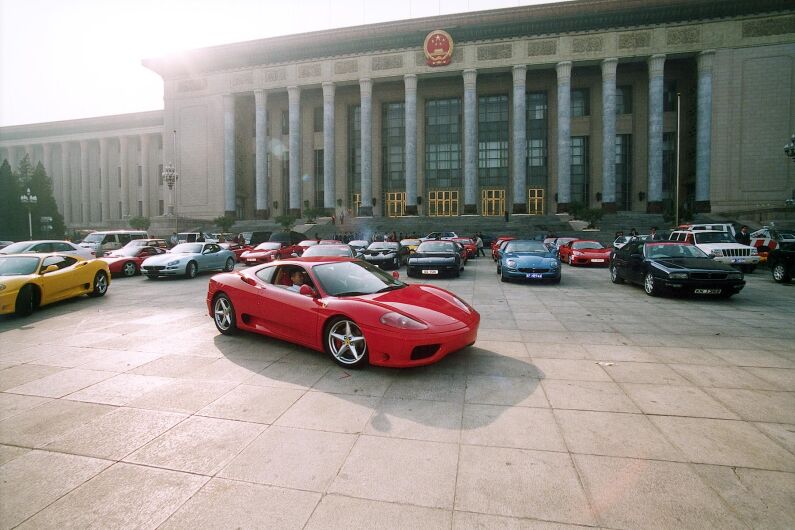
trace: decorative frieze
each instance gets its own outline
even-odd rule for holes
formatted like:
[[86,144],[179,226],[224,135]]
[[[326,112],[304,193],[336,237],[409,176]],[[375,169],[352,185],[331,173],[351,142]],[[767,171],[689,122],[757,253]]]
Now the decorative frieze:
[[627,49],[631,50],[633,49],[648,48],[651,44],[651,32],[647,31],[641,31],[637,32],[620,33],[618,39],[618,49],[626,50]]
[[322,73],[321,64],[317,63],[318,64],[303,64],[298,67],[298,77],[304,79],[302,78],[307,78],[320,77]]
[[249,85],[253,83],[253,75],[251,71],[236,74],[232,76],[231,82],[232,86]]
[[536,40],[528,43],[527,54],[529,56],[544,56],[555,55],[557,52],[557,40]]
[[746,21],[742,25],[742,38],[757,37],[761,37],[795,33],[795,16],[787,16]]
[[678,45],[695,44],[701,42],[701,32],[699,27],[685,27],[683,28],[675,28],[667,30],[667,45]]
[[206,79],[191,79],[180,81],[177,88],[177,92],[186,92],[197,91],[206,89],[207,85]]
[[373,57],[371,61],[371,69],[374,71],[403,68],[403,55],[390,55],[388,56]]
[[342,60],[334,63],[334,73],[338,75],[354,73],[358,71],[358,62],[355,60]]
[[603,49],[603,38],[600,36],[587,36],[585,37],[578,37],[573,39],[572,46],[572,51],[575,53],[590,53],[601,52]]
[[[451,61],[451,64],[463,62],[463,50],[460,46],[454,47],[454,49]],[[416,52],[415,59],[415,66],[427,66],[427,60],[424,52]]]
[[496,45],[477,46],[477,60],[481,61],[488,60],[492,60],[511,59],[513,54],[513,48],[511,44],[494,44]]
[[265,82],[275,82],[282,81],[286,80],[286,70],[283,68],[278,68],[264,71],[264,78]]

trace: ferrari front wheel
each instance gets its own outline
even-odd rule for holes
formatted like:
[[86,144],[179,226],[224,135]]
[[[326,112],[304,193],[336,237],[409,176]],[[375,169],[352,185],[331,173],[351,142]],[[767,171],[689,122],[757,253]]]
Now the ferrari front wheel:
[[216,327],[222,334],[229,335],[235,334],[238,329],[236,323],[236,317],[234,307],[231,301],[226,294],[220,294],[215,297],[213,304],[213,316]]
[[94,297],[99,297],[104,296],[107,291],[108,287],[108,279],[107,275],[104,271],[100,271],[96,273],[93,282],[93,288],[89,295],[89,296]]
[[332,320],[326,327],[325,345],[328,352],[339,365],[349,368],[360,368],[368,362],[368,352],[365,336],[357,324],[352,320],[343,317]]
[[134,276],[137,272],[137,268],[134,262],[130,261],[125,263],[122,267],[122,272],[124,277],[130,277]]

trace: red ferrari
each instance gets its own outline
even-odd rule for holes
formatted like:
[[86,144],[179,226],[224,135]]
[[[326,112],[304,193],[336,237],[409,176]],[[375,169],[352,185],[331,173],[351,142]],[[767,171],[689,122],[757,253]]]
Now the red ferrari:
[[131,277],[140,273],[141,263],[148,257],[164,253],[167,251],[163,248],[148,246],[126,246],[99,258],[107,263],[111,274],[121,274],[126,277]]
[[223,243],[219,243],[219,246],[228,250],[234,253],[237,263],[242,261],[241,257],[244,252],[252,250],[252,247],[248,245],[241,245],[237,243],[231,242],[227,242]]
[[463,245],[466,250],[466,255],[467,259],[477,257],[477,247],[475,243],[472,239],[466,238],[454,238],[453,240]]
[[608,266],[612,249],[603,245],[600,242],[592,240],[575,240],[567,243],[559,248],[560,256],[561,261],[573,265],[595,265]]
[[265,242],[258,245],[254,248],[243,252],[240,256],[240,261],[250,266],[259,264],[268,263],[274,260],[289,258],[302,253],[303,251],[299,245],[291,245],[281,242]]
[[403,367],[427,365],[475,342],[480,319],[478,312],[454,294],[436,286],[404,283],[398,280],[396,272],[390,275],[364,261],[337,257],[310,257],[282,261],[236,272],[218,274],[211,278],[206,300],[209,314],[219,331],[225,335],[245,330],[296,343],[315,350],[327,352],[340,366],[354,368],[369,364],[382,366]]
[[517,239],[513,236],[500,236],[493,242],[491,248],[493,261],[497,261],[499,259],[497,251],[498,251],[502,243],[506,241]]

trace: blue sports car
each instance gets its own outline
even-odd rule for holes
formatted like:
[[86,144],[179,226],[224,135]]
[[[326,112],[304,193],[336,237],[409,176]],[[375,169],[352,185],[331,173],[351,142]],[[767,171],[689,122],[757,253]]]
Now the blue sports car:
[[510,240],[502,250],[500,259],[497,266],[497,272],[501,277],[501,281],[506,282],[513,279],[520,280],[549,280],[553,283],[559,283],[561,279],[561,269],[559,256],[557,250],[548,248],[543,242],[531,240]]

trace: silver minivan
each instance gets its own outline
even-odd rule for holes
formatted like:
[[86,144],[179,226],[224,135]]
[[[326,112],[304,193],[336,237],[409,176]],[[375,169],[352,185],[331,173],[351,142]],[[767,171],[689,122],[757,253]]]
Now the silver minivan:
[[95,252],[97,257],[99,257],[110,251],[116,250],[121,248],[131,241],[138,239],[148,239],[149,235],[146,231],[132,230],[117,230],[113,231],[99,231],[93,232],[84,238],[80,246],[91,249]]

